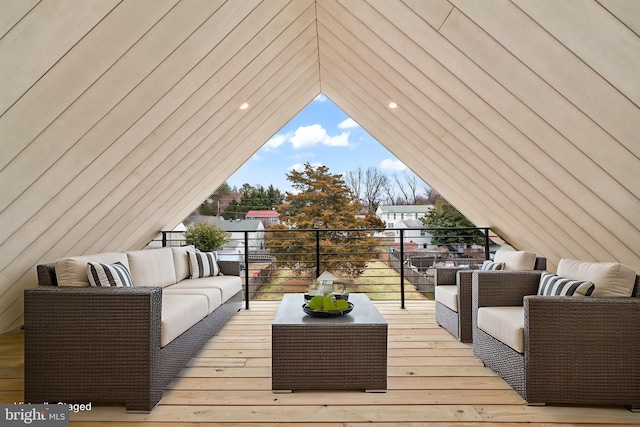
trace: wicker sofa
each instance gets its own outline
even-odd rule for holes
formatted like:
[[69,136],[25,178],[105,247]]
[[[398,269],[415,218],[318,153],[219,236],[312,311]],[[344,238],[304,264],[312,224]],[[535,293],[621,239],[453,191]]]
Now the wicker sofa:
[[[634,411],[640,408],[640,279],[631,269],[616,263],[582,263],[572,260],[561,260],[556,273],[563,277],[580,281],[589,280],[595,284],[595,291],[589,296],[558,296],[538,295],[543,273],[538,271],[524,272],[476,271],[472,277],[473,318],[473,348],[475,356],[499,375],[530,404],[562,404],[625,405]],[[593,267],[599,268],[603,265],[624,279],[626,290],[622,292],[608,292],[600,286],[607,279],[600,274],[593,274]],[[563,261],[570,261],[583,266],[572,270],[562,269]]]
[[[100,254],[59,259],[55,264],[38,265],[39,287],[25,290],[25,401],[31,403],[54,402],[85,403],[124,403],[129,412],[150,412],[161,399],[163,390],[184,366],[221,327],[242,307],[242,290],[239,262],[217,261],[221,275],[190,279],[189,247]],[[105,263],[118,262],[127,266],[133,280],[134,287],[90,287],[87,277],[87,264],[91,261]]]
[[[436,310],[436,322],[460,341],[464,343],[469,343],[473,341],[472,322],[472,299],[471,294],[473,269],[468,266],[436,267],[434,279]],[[498,250],[493,261],[503,265],[503,270],[546,270],[546,257],[537,257],[534,253],[523,251]]]

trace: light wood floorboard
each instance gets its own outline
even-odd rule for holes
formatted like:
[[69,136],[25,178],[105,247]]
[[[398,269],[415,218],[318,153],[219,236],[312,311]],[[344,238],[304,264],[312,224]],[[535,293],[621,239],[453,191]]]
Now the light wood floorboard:
[[[296,392],[288,394],[271,393],[271,350],[270,325],[280,303],[271,301],[251,302],[251,310],[242,310],[195,356],[166,390],[158,406],[149,414],[127,414],[122,406],[93,406],[91,411],[71,415],[71,425],[79,427],[141,427],[145,425],[163,427],[356,427],[483,426],[516,427],[640,425],[640,414],[631,412],[622,407],[594,407],[528,406],[517,393],[473,356],[471,345],[460,343],[434,322],[434,305],[432,301],[406,301],[406,309],[401,309],[398,301],[374,302],[389,323],[388,354],[388,389],[387,393],[339,392]],[[0,403],[12,403],[23,400],[23,333],[19,330],[0,336]]]

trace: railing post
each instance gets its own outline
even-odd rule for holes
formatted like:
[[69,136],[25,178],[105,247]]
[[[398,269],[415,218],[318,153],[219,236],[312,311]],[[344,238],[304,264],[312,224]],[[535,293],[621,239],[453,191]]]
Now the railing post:
[[167,233],[166,231],[162,231],[162,247],[166,247],[167,245]]
[[404,229],[400,229],[400,282],[401,304],[401,309],[405,309],[405,299],[404,276]]
[[321,272],[320,271],[320,241],[319,236],[320,232],[317,228],[315,231],[316,251],[316,278],[320,276]]
[[248,231],[244,231],[244,255],[245,277],[245,281],[246,285],[245,290],[245,309],[249,310],[249,254],[248,235]]
[[489,239],[489,228],[484,228],[484,232],[485,238],[484,242],[485,260],[489,260],[490,259],[490,255],[489,250],[490,252]]

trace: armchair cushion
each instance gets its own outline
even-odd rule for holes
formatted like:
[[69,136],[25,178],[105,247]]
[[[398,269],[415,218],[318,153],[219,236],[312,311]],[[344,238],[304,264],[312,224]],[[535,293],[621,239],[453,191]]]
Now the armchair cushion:
[[595,286],[591,281],[573,280],[557,275],[546,272],[541,275],[539,288],[537,295],[556,296],[569,296],[576,295],[589,296],[593,293]]
[[520,353],[524,353],[524,307],[520,306],[503,306],[499,307],[483,307],[477,310],[477,327],[516,351]]
[[593,297],[631,297],[633,291],[636,278],[636,274],[634,270],[626,266],[616,262],[585,262],[568,259],[561,259],[558,265],[557,274],[564,277],[576,280],[585,280],[590,281],[595,284],[595,288],[592,294]]
[[503,270],[508,270],[533,271],[536,263],[536,254],[531,252],[507,250],[497,250],[494,257],[494,262],[504,264]]
[[119,261],[113,264],[108,264],[93,262],[89,262],[87,265],[87,274],[91,286],[98,287],[107,286],[126,287],[130,287],[134,286],[131,275],[127,267]]
[[435,287],[435,300],[439,302],[454,311],[458,313],[458,293],[456,285],[442,285]]

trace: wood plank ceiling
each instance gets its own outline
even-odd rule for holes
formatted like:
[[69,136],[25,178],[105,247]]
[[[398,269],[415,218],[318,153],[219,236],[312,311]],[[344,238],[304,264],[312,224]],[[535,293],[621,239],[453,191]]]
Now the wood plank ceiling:
[[[36,284],[34,265],[64,256],[144,247],[159,231],[176,225],[320,92],[326,95],[408,166],[479,226],[489,226],[512,246],[547,256],[552,270],[561,256],[585,260],[618,260],[640,271],[640,2],[629,0],[366,0],[181,0],[6,0],[0,4],[0,332],[22,324],[22,290]],[[391,100],[400,106],[392,111],[387,106]]]

